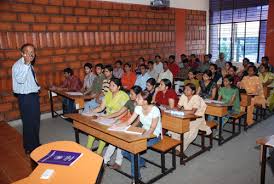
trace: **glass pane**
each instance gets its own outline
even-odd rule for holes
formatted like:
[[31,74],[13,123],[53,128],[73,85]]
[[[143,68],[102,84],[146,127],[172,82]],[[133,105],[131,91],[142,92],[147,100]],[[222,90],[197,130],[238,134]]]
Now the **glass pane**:
[[258,62],[261,63],[261,59],[264,55],[265,57],[265,43],[260,43],[259,55]]
[[220,11],[213,11],[215,12],[211,12],[210,20],[210,24],[215,24],[220,23]]
[[247,8],[247,19],[245,20],[249,21],[253,21],[260,20],[261,6],[256,6],[258,7],[253,7]]
[[263,6],[262,7],[261,20],[267,20],[268,16],[268,10],[269,6],[267,5]]
[[210,52],[212,55],[212,61],[214,61],[218,58],[219,50],[219,25],[210,25],[210,42],[209,40],[210,48]]
[[244,22],[246,17],[246,9],[244,8],[242,9],[235,9],[233,15],[234,13],[233,18],[233,22]]
[[231,58],[231,38],[232,24],[221,24],[220,33],[220,52],[223,52],[225,56],[225,58],[228,62]]
[[242,62],[242,61],[244,57],[244,52],[245,34],[245,22],[241,23],[234,23],[233,28],[233,47],[232,52],[233,56],[233,61]]
[[232,22],[232,10],[225,10],[221,11],[221,23],[228,23]]
[[266,42],[266,38],[267,26],[267,21],[261,21],[260,30],[260,41],[258,42]]
[[246,25],[246,30],[245,47],[245,57],[249,58],[251,62],[257,62],[258,48],[259,29],[259,21],[254,21],[256,22],[247,22]]

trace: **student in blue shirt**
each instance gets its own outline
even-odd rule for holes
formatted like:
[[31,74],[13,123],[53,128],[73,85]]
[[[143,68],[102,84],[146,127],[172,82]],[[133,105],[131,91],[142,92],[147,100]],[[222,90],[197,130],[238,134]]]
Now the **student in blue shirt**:
[[147,73],[146,68],[147,67],[143,64],[139,66],[140,68],[140,70],[141,74],[137,76],[137,78],[135,84],[136,85],[141,87],[143,91],[144,90],[146,89],[146,81],[152,77]]

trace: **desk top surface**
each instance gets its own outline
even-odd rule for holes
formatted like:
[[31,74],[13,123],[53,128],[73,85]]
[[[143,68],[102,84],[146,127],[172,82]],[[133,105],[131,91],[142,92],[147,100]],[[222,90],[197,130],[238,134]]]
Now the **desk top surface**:
[[89,95],[70,95],[66,92],[68,91],[65,91],[55,90],[49,89],[50,92],[53,92],[57,94],[58,95],[66,97],[70,99],[74,99],[73,100],[77,99],[81,99],[88,100],[93,98]]

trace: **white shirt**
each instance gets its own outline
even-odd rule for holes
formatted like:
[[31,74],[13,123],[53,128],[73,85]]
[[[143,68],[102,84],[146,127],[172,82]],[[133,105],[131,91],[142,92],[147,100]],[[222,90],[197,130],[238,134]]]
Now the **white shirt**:
[[155,61],[154,66],[154,68],[156,72],[158,75],[162,72],[163,72],[163,66],[162,62],[159,62],[158,65]]
[[151,70],[152,71],[148,70],[147,72],[148,74],[157,81],[158,77],[158,74],[155,69]]
[[152,119],[157,118],[158,118],[158,122],[156,127],[153,133],[154,135],[158,137],[162,132],[162,128],[161,117],[160,110],[155,106],[153,106],[150,112],[146,115],[143,114],[142,106],[136,106],[134,112],[138,115],[139,115],[140,122],[141,122],[143,126],[141,127],[145,129],[145,130],[149,130],[151,126],[152,122]]
[[147,89],[146,88],[146,81],[152,77],[146,72],[144,75],[141,74],[137,76],[137,78],[135,84],[136,85],[140,86],[142,89],[143,90]]
[[163,72],[159,74],[159,77],[157,82],[159,83],[162,79],[168,79],[172,82],[170,83],[173,83],[173,75],[169,69],[168,70],[164,72],[163,70]]
[[23,94],[36,93],[40,90],[40,86],[37,85],[31,70],[32,65],[26,65],[23,57],[22,57],[13,65],[12,70],[12,80],[13,92],[17,94]]

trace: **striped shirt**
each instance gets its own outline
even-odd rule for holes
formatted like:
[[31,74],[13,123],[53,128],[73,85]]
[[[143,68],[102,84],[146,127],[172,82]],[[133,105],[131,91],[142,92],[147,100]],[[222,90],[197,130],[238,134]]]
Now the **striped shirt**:
[[13,65],[12,70],[12,82],[13,92],[17,94],[23,94],[36,93],[40,90],[40,86],[38,86],[36,82],[33,74],[31,70],[32,65],[26,65],[23,57],[22,57]]

